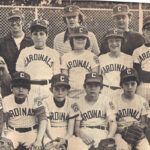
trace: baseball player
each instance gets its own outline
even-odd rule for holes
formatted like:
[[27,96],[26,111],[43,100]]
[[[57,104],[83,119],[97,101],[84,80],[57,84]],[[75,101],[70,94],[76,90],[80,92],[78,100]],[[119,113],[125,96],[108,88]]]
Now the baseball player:
[[8,22],[9,27],[8,28],[10,29],[10,33],[8,33],[5,37],[1,39],[0,44],[0,57],[1,55],[4,59],[8,67],[9,73],[12,75],[15,71],[16,62],[19,55],[22,49],[26,48],[24,47],[28,47],[34,44],[31,38],[27,36],[25,32],[23,31],[23,27],[25,23],[25,19],[24,14],[20,11],[22,10],[16,9],[12,9],[7,15],[8,17],[6,18]]
[[28,47],[21,51],[21,52],[17,61],[16,66],[16,70],[19,71],[24,71],[30,75],[31,77],[32,83],[31,90],[40,95],[44,92],[46,94],[50,92],[49,89],[50,86],[49,81],[54,74],[60,73],[60,61],[59,54],[57,51],[46,46],[47,34],[48,22],[45,20],[39,19],[35,19],[31,24],[30,28],[32,39],[34,43],[34,46]]
[[[84,20],[85,20],[85,16],[84,15],[81,11],[79,7],[80,6],[74,5],[69,5],[64,8],[64,10],[63,19],[65,23],[67,26],[67,27],[66,31],[62,32],[58,34],[57,34],[54,40],[54,49],[55,49],[59,52],[61,56],[66,53],[71,51],[72,50],[69,40],[69,32],[70,28],[73,28],[82,24],[83,24]],[[96,54],[97,55],[100,53],[98,45],[97,40],[93,32],[89,32],[89,35],[90,45],[88,49],[89,50]]]
[[72,98],[79,98],[84,92],[83,86],[85,75],[85,74],[93,71],[94,72],[98,72],[99,67],[99,63],[98,58],[96,55],[89,51],[87,51],[87,50],[90,45],[89,39],[88,36],[88,31],[86,27],[82,26],[77,26],[79,27],[76,27],[71,30],[70,29],[70,34],[69,38],[70,44],[73,50],[63,55],[61,59],[62,63],[61,65],[62,73],[69,75],[69,81],[71,88],[69,95]]
[[[131,145],[124,140],[123,141],[122,134],[122,133],[126,126],[127,127],[128,127],[132,125],[138,125],[142,128],[145,128],[146,126],[146,120],[149,108],[147,101],[142,97],[136,94],[135,94],[137,86],[138,84],[139,86],[139,80],[138,75],[135,69],[131,68],[129,68],[127,69],[122,71],[121,74],[121,79],[120,84],[124,92],[116,94],[113,98],[113,101],[115,105],[115,107],[117,111],[116,119],[117,121],[117,132],[115,136],[116,138],[116,142],[118,149],[119,150],[130,150],[131,148]],[[133,145],[135,146],[131,149],[138,150],[148,150],[149,148],[149,144],[146,138],[142,138],[141,140],[137,141],[137,145]],[[126,137],[129,138],[131,137]]]
[[[4,114],[4,118],[7,124],[8,129],[6,134],[3,133],[3,136],[9,139],[13,142],[14,148],[17,150],[20,144],[24,146],[26,150],[29,150],[29,147],[32,145],[37,148],[41,148],[42,144],[41,142],[44,135],[47,123],[47,119],[44,106],[43,105],[41,100],[32,93],[28,93],[30,92],[30,77],[27,73],[23,72],[17,72],[13,74],[12,83],[12,91],[13,93],[8,96],[4,97],[2,101],[2,105]],[[38,125],[37,123],[37,118],[39,123]]]
[[[77,144],[75,144],[76,148],[76,149],[87,150],[88,150],[88,148],[93,146],[93,147],[97,148],[98,145],[101,140],[107,138],[112,138],[114,135],[116,131],[116,125],[115,108],[111,100],[107,96],[100,94],[100,92],[102,88],[102,76],[94,72],[86,74],[86,75],[84,83],[84,87],[86,92],[86,95],[80,98],[78,102],[79,110],[80,110],[81,116],[77,117],[76,122],[75,128],[76,130],[76,134],[78,138],[76,140]],[[109,124],[109,131],[108,128],[108,122]]]
[[[50,141],[55,139],[59,137],[60,138],[62,138],[68,140],[68,146],[70,145],[70,141],[69,141],[73,134],[74,130],[74,125],[75,119],[79,114],[79,110],[77,105],[75,101],[74,103],[74,100],[67,97],[68,92],[70,88],[68,76],[67,76],[63,74],[57,74],[52,77],[51,89],[50,89],[53,94],[48,98],[43,100],[44,106],[45,104],[48,119],[47,134],[48,135],[44,137],[44,145]],[[67,148],[71,150],[69,147]]]
[[[129,55],[133,55],[132,54],[134,50],[135,49],[141,46],[144,42],[144,40],[141,34],[138,33],[129,29],[129,23],[130,23],[132,18],[132,14],[129,10],[129,9],[128,5],[124,4],[117,4],[117,5],[113,7],[113,16],[112,14],[113,21],[116,26],[118,29],[122,29],[123,31],[124,40],[121,47],[121,52],[123,52]],[[104,38],[101,44],[100,51],[101,49],[101,54],[105,54],[105,53],[109,52],[109,50],[108,45],[106,40],[105,42],[105,38]]]
[[128,68],[133,67],[133,61],[132,56],[126,54],[122,52],[121,51],[121,47],[123,40],[124,42],[123,32],[122,30],[113,28],[115,29],[112,29],[108,30],[105,36],[105,40],[107,41],[110,52],[106,53],[107,54],[100,55],[99,59],[100,67],[100,72],[103,77],[103,81],[104,87],[103,85],[102,93],[105,95],[111,96],[115,93],[121,91],[120,82],[120,72],[125,69]]

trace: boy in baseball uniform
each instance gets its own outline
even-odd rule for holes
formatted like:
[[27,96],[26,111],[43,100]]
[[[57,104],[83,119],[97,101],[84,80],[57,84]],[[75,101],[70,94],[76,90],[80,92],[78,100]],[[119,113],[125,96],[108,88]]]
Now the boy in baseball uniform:
[[87,50],[90,45],[87,28],[84,26],[78,26],[80,27],[76,27],[71,30],[70,31],[69,37],[70,39],[70,44],[73,50],[63,55],[61,59],[61,67],[62,73],[63,73],[69,76],[69,81],[71,88],[69,93],[69,97],[77,99],[84,93],[83,82],[84,84],[85,74],[92,72],[98,72],[99,66],[99,61],[97,56],[91,52]]
[[120,72],[125,69],[127,68],[131,68],[133,65],[133,61],[132,56],[126,54],[122,52],[121,51],[122,42],[124,41],[123,32],[121,29],[114,29],[116,28],[108,30],[105,36],[105,40],[107,41],[110,52],[106,53],[107,54],[100,55],[99,59],[100,65],[100,73],[103,77],[103,87],[102,94],[106,95],[111,96],[115,93],[121,91],[120,82]]
[[[64,138],[62,139],[68,140],[68,147],[70,144],[70,139],[72,136],[74,131],[74,127],[75,119],[79,114],[79,110],[77,104],[74,100],[69,98],[67,95],[69,91],[70,88],[68,76],[67,76],[63,74],[57,74],[52,77],[51,85],[51,89],[50,89],[53,94],[54,95],[51,95],[46,99],[43,100],[44,106],[45,104],[48,120],[48,124],[46,134],[47,132],[47,136],[44,137],[44,145],[45,145],[50,141],[54,140],[59,137],[60,138]],[[67,148],[71,150],[69,147]]]
[[128,68],[128,69],[122,71],[121,74],[121,79],[120,84],[124,92],[116,94],[113,98],[113,101],[115,105],[115,107],[117,111],[117,118],[116,116],[117,124],[117,131],[115,136],[116,140],[116,145],[117,143],[118,150],[132,150],[130,149],[139,150],[147,150],[149,149],[149,145],[148,141],[145,137],[145,136],[135,144],[131,146],[131,145],[122,138],[123,134],[122,134],[125,128],[130,126],[133,125],[133,126],[136,125],[140,126],[143,130],[143,134],[144,133],[144,129],[146,126],[146,121],[149,109],[149,106],[147,101],[142,97],[136,94],[135,94],[137,87],[138,84],[139,86],[139,80],[138,75],[136,70],[132,68]]
[[[103,81],[102,76],[97,74],[98,73],[92,72],[94,73],[87,73],[85,79],[84,84],[84,88],[86,92],[86,95],[80,98],[78,102],[79,109],[81,114],[76,120],[76,126],[75,126],[77,138],[76,143],[77,149],[85,150],[91,147],[93,147],[97,148],[99,142],[103,139],[109,138],[113,138],[117,128],[115,112],[115,108],[110,98],[104,95],[100,94],[100,92],[102,88]],[[108,127],[108,123],[109,125],[109,130]]]
[[[30,92],[30,77],[27,73],[23,72],[17,72],[13,74],[12,83],[12,91],[13,93],[8,96],[4,97],[2,101],[2,105],[4,114],[4,119],[8,128],[7,133],[2,135],[4,136],[12,141],[15,149],[18,150],[20,145],[24,146],[25,150],[29,150],[30,147],[33,146],[37,148],[41,148],[42,144],[42,139],[44,135],[47,123],[47,120],[44,106],[43,105],[41,100],[32,93],[28,93]],[[37,118],[38,120],[38,125],[37,122]]]

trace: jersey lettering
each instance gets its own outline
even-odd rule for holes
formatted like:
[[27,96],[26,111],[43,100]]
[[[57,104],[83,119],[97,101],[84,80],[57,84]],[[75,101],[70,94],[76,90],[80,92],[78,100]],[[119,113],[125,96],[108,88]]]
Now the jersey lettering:
[[12,110],[9,110],[9,116],[13,118],[19,116],[34,116],[34,112],[33,109],[27,108],[16,108]]
[[49,57],[42,54],[31,54],[33,55],[29,55],[29,56],[25,58],[25,66],[26,68],[29,64],[30,63],[33,61],[43,61],[44,62],[51,68],[53,64],[53,60],[52,62],[51,58],[49,58]]
[[130,108],[126,109],[118,110],[117,115],[117,120],[118,122],[120,118],[127,117],[133,117],[135,119],[139,121],[141,117],[141,115],[139,111],[132,109],[128,109]]
[[83,120],[83,121],[87,121],[88,119],[99,118],[104,118],[105,120],[106,116],[106,113],[102,112],[104,111],[98,110],[91,110],[87,112],[81,114],[81,116]]
[[119,64],[108,64],[110,65],[106,65],[106,66],[101,68],[101,73],[102,75],[113,71],[117,71],[121,72],[121,71],[126,69],[127,67],[123,65]]
[[52,120],[62,120],[63,121],[68,120],[68,115],[66,113],[62,112],[50,112],[50,114],[49,119]]
[[82,60],[71,60],[73,61],[69,61],[67,65],[68,69],[70,69],[74,67],[74,68],[77,67],[82,67],[89,71],[90,73],[92,71],[91,67],[88,61]]
[[145,59],[150,58],[150,51],[146,51],[148,52],[142,53],[143,54],[139,55],[138,60],[141,64]]

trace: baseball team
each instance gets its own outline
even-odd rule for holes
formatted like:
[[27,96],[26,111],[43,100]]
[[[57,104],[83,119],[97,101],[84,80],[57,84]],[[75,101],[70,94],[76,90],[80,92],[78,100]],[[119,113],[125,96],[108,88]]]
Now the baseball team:
[[[63,8],[63,19],[66,26],[66,30],[56,35],[53,44],[53,48],[48,47],[46,43],[48,36],[48,21],[41,19],[34,19],[29,26],[31,36],[29,38],[23,30],[25,19],[23,13],[18,9],[12,9],[8,14],[8,22],[10,26],[10,33],[0,40],[0,135],[0,149],[9,150],[150,150],[150,68],[150,15],[143,19],[142,35],[129,29],[129,24],[132,18],[132,15],[127,4],[117,4],[113,9],[113,13],[112,17],[115,27],[107,31],[101,42],[101,47],[99,48],[96,37],[93,32],[89,32],[85,24],[85,17],[78,5],[69,5]],[[4,141],[2,144],[3,139],[8,142],[11,148],[5,147]]]

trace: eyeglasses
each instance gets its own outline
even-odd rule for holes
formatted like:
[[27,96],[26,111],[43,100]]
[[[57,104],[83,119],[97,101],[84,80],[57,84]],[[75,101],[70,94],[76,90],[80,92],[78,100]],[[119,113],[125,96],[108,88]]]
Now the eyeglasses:
[[46,33],[43,31],[39,31],[41,32],[33,32],[32,35],[35,36],[39,36],[37,35],[44,36]]

